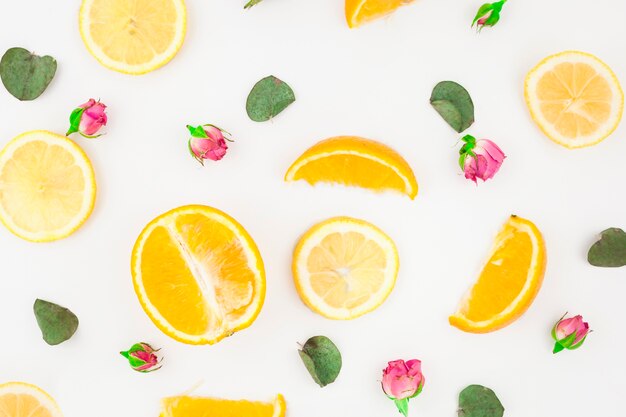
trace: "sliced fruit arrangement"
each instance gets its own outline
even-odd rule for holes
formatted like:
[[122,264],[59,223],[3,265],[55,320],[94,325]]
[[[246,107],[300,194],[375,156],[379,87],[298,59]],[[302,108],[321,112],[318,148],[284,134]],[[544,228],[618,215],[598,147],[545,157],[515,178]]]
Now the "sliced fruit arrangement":
[[566,51],[547,57],[528,73],[525,83],[525,98],[532,118],[543,132],[553,141],[568,148],[579,148],[593,145],[605,139],[616,129],[622,117],[624,105],[624,94],[617,78],[609,66],[593,55],[577,51]]
[[87,156],[78,145],[63,136],[45,131],[31,131],[20,135],[8,143],[0,153],[0,219],[11,232],[24,239],[37,242],[52,241],[66,237],[79,228],[86,220],[93,210],[96,193],[96,184],[92,166]]
[[387,299],[395,284],[399,267],[398,253],[395,244],[382,230],[365,221],[347,217],[335,217],[322,222],[309,229],[299,241],[294,251],[292,269],[296,288],[303,302],[314,311],[330,319],[346,320],[356,318],[376,309]]
[[202,416],[225,417],[284,417],[286,412],[286,405],[284,397],[279,393],[272,402],[262,402],[243,400],[228,400],[222,399],[187,396],[182,396],[166,398],[162,400],[162,411],[159,417],[198,417]]
[[367,188],[379,192],[391,190],[406,194],[413,200],[417,194],[418,188],[415,176],[411,168],[404,158],[391,148],[379,142],[354,136],[343,136],[326,139],[316,144],[303,153],[290,167],[285,176],[285,181],[291,181],[304,180],[313,185],[320,182],[326,182]]
[[182,45],[186,31],[186,8],[183,0],[83,0],[79,16],[79,21],[81,36],[89,52],[104,66],[119,72],[131,74],[142,74],[162,67],[174,57]]
[[132,254],[131,269],[135,291],[143,308],[158,328],[174,339],[190,344],[213,344],[241,329],[248,327],[256,318],[264,302],[266,284],[263,261],[255,243],[243,227],[231,217],[215,208],[199,205],[191,205],[177,208],[159,216],[145,227],[136,241]]
[[22,382],[9,382],[0,385],[0,415],[8,417],[62,417],[62,413],[59,407],[55,401],[50,395],[40,388],[34,385]]
[[488,261],[484,267],[477,281],[459,305],[458,310],[449,318],[450,324],[464,331],[475,333],[484,333],[494,331],[509,325],[520,317],[529,307],[540,289],[544,275],[546,263],[546,251],[543,238],[537,227],[531,221],[512,215],[497,236]]
[[397,10],[399,7],[413,2],[415,0],[345,0],[345,11],[347,23],[350,28],[355,28],[363,24],[383,17]]

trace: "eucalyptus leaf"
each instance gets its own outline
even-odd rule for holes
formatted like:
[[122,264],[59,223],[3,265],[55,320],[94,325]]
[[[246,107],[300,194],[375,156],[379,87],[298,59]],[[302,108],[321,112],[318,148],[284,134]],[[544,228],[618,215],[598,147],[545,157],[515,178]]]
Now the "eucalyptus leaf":
[[591,265],[601,267],[619,267],[626,266],[626,234],[622,229],[616,228],[610,228],[601,232],[600,239],[591,246],[588,253],[588,261]]
[[312,377],[317,384],[323,387],[335,381],[340,372],[342,365],[342,360],[340,352],[334,343],[328,338],[324,336],[314,336],[307,341],[299,352],[301,358],[305,366]]
[[261,122],[269,120],[277,115],[295,101],[295,94],[289,85],[281,80],[273,76],[268,76],[257,82],[249,94],[246,104],[246,111],[251,120]]
[[34,311],[38,325],[41,330],[44,341],[50,345],[57,345],[71,338],[77,330],[79,323],[77,316],[68,309],[53,303],[41,299],[37,299],[34,304]]
[[504,408],[494,391],[486,387],[479,385],[470,385],[461,391],[459,395],[458,417],[502,417],[504,413]]
[[7,50],[0,60],[0,77],[6,89],[14,96],[20,100],[34,100],[43,93],[54,77],[57,67],[57,63],[55,59],[49,56],[40,57],[23,48],[15,47]]
[[460,133],[470,127],[474,122],[474,106],[471,98],[467,90],[459,84],[453,81],[442,81],[435,86],[431,94],[430,103],[446,122],[456,131]]

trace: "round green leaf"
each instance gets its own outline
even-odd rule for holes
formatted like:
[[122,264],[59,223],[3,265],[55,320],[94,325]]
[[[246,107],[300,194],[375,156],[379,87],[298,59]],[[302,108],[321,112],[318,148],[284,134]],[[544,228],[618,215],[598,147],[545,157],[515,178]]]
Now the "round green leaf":
[[57,345],[71,338],[77,330],[79,322],[77,316],[68,309],[53,303],[38,299],[34,302],[34,311],[38,325],[40,328],[44,341],[50,345]]
[[261,122],[269,120],[277,115],[295,101],[295,96],[293,91],[288,84],[273,76],[269,76],[256,83],[249,94],[246,104],[246,111],[251,120]]
[[492,390],[486,387],[479,385],[471,385],[462,390],[459,397],[458,417],[502,417],[504,413],[504,408],[500,401]]
[[626,266],[626,234],[622,229],[616,228],[610,228],[602,232],[599,240],[592,245],[588,253],[588,261],[591,265],[601,267],[619,267]]
[[0,77],[6,89],[14,96],[20,100],[33,100],[41,95],[45,90],[53,78],[57,68],[57,64],[55,59],[49,56],[40,57],[23,48],[16,47],[7,50],[0,61]]
[[316,336],[309,339],[299,351],[300,356],[305,366],[312,377],[317,384],[323,387],[335,381],[340,372],[342,365],[342,360],[340,352],[334,343],[328,338],[324,336]]
[[456,131],[460,133],[470,127],[474,121],[474,106],[471,98],[467,90],[458,83],[451,81],[442,81],[436,85],[431,94],[430,103],[446,122]]

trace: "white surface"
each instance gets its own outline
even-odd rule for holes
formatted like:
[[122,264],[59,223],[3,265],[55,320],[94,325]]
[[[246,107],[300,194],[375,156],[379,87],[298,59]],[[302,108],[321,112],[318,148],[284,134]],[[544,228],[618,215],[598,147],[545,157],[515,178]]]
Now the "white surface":
[[[179,55],[164,68],[139,78],[118,74],[100,66],[85,50],[77,30],[78,1],[3,1],[0,16],[0,51],[16,45],[58,58],[59,72],[43,96],[32,102],[19,102],[2,89],[0,96],[0,143],[26,130],[43,129],[64,133],[71,108],[91,97],[100,97],[109,107],[108,135],[97,141],[76,139],[93,160],[99,187],[96,210],[77,234],[53,244],[31,244],[0,230],[0,380],[23,380],[38,384],[55,396],[67,417],[156,416],[160,397],[180,393],[203,381],[196,393],[237,398],[269,398],[277,392],[286,394],[290,417],[397,416],[393,404],[384,397],[377,382],[387,359],[421,358],[427,383],[421,396],[410,403],[412,416],[455,416],[458,392],[469,383],[480,383],[495,389],[511,417],[623,415],[623,380],[626,358],[620,351],[626,340],[623,324],[626,269],[595,269],[586,263],[586,251],[597,233],[610,226],[626,227],[624,187],[625,123],[602,145],[571,152],[548,141],[531,122],[522,97],[524,74],[545,55],[571,48],[598,54],[626,83],[626,55],[624,51],[626,2],[615,0],[510,0],[499,25],[477,36],[468,26],[480,1],[422,0],[387,19],[351,32],[344,23],[342,0],[268,0],[244,13],[244,0],[188,0],[189,23],[186,41]],[[132,290],[129,263],[131,248],[142,227],[161,212],[188,203],[212,204],[237,218],[256,240],[264,258],[269,282],[266,304],[254,326],[212,347],[188,347],[163,336],[145,316]],[[298,299],[290,274],[291,252],[300,234],[316,222],[337,214],[367,219],[385,230],[399,246],[401,264],[398,284],[386,304],[372,314],[350,322],[332,322],[310,312]],[[467,335],[449,326],[446,318],[477,274],[495,233],[511,212],[534,220],[544,233],[550,254],[544,287],[526,315],[510,327],[488,335]],[[377,196],[361,190],[283,183],[282,176],[292,161],[316,140],[340,134],[356,134],[386,142],[403,154],[415,170],[421,189],[415,202],[398,195]],[[458,173],[457,136],[427,104],[432,87],[443,79],[454,79],[468,88],[475,102],[477,121],[468,132],[497,141],[509,157],[494,180],[476,187]],[[244,100],[255,81],[271,73],[292,85],[299,100],[272,122],[259,124],[247,119]],[[318,333],[331,337],[341,349],[345,363],[338,381],[322,390],[311,381],[296,352],[297,344]],[[203,169],[187,155],[185,123],[213,122],[233,132],[237,140],[224,160]],[[32,303],[37,296],[70,307],[82,320],[77,335],[61,346],[49,347],[42,341],[32,313]],[[583,314],[595,330],[582,349],[553,356],[549,329],[565,310]],[[163,370],[147,376],[131,372],[117,352],[140,339],[162,347],[167,361]]]

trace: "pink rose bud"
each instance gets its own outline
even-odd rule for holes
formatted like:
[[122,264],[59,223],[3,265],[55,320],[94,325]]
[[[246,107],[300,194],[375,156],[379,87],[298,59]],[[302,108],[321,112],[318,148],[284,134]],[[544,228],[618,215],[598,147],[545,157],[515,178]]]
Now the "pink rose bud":
[[493,27],[499,22],[500,18],[500,14],[503,7],[507,0],[502,0],[492,3],[486,3],[481,6],[477,12],[474,19],[472,23],[472,27],[476,25],[479,32],[481,31],[483,27]]
[[465,175],[465,178],[469,179],[477,183],[477,178],[485,181],[491,178],[497,173],[506,157],[501,149],[493,142],[487,139],[476,140],[472,135],[466,135],[461,139],[465,142],[459,152],[460,156],[459,163]]
[[130,366],[136,371],[144,373],[155,371],[161,368],[161,360],[157,355],[158,349],[156,350],[146,343],[135,343],[128,351],[125,351],[119,353],[128,360]]
[[187,145],[192,156],[203,165],[206,158],[214,161],[220,161],[226,154],[228,148],[226,140],[231,141],[229,138],[224,136],[224,133],[229,134],[222,129],[211,124],[207,124],[195,127],[188,125],[187,126],[191,136]]
[[572,350],[579,348],[584,342],[590,331],[588,323],[583,321],[581,314],[564,320],[565,314],[555,325],[552,330],[552,336],[555,342],[553,353],[557,353],[565,349]]
[[389,362],[387,368],[383,370],[382,389],[387,396],[394,401],[398,409],[405,417],[408,416],[408,403],[410,399],[416,397],[422,390],[425,380],[421,370],[421,361],[414,359],[406,362],[403,360],[398,360]]
[[83,136],[89,138],[95,138],[99,136],[98,131],[107,124],[106,105],[93,99],[89,99],[89,101],[74,109],[70,116],[70,127],[66,134],[67,137],[72,133],[78,132]]

